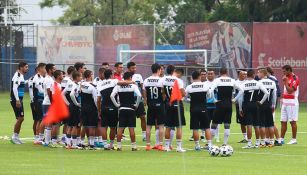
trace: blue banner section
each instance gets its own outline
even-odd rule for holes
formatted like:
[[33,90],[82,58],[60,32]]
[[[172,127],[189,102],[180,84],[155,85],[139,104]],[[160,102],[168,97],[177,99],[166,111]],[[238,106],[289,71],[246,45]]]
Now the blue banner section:
[[[186,55],[183,53],[178,54],[174,53],[155,53],[156,63],[163,64],[183,64],[186,60]],[[185,45],[157,45],[156,48],[156,50],[185,50]]]

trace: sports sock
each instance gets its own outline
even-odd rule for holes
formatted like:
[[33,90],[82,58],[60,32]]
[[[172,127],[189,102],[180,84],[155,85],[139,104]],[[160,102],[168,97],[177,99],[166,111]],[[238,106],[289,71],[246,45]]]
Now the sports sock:
[[102,140],[103,145],[107,145],[107,140]]
[[77,140],[77,136],[75,135],[73,135],[72,138],[72,142],[73,146],[77,146],[78,144]]
[[168,149],[169,149],[170,145],[170,139],[165,139],[165,148]]
[[173,145],[172,144],[175,134],[175,130],[171,130],[170,133],[170,140],[169,145]]
[[35,142],[39,140],[39,135],[35,135],[34,138],[34,140]]
[[142,137],[143,139],[146,138],[146,131],[142,131]]
[[69,146],[71,146],[71,135],[69,134],[67,134],[66,144]]
[[90,146],[94,146],[94,140],[95,142],[94,137],[95,136],[89,136],[88,140],[89,138],[89,144]]
[[210,132],[211,130],[211,134],[212,138],[214,138],[216,133],[216,129],[211,129]]
[[114,144],[114,140],[110,140],[110,147],[112,148]]
[[207,140],[208,146],[209,148],[212,147],[212,140]]
[[160,141],[159,140],[159,130],[157,129],[155,133],[156,139],[156,144],[154,145],[158,145]]
[[246,141],[247,139],[247,133],[243,133],[243,137]]
[[122,146],[121,142],[117,142],[117,148],[121,149],[122,147]]
[[260,139],[256,139],[256,141],[255,145],[259,145],[260,143]]
[[43,141],[44,137],[44,133],[39,133],[39,141]]
[[52,144],[57,144],[57,137],[56,136],[52,136],[52,140],[51,138]]
[[136,146],[136,142],[132,142],[131,144],[132,148],[134,148],[135,150]]
[[273,145],[274,145],[274,139],[270,139],[270,144]]
[[181,139],[177,139],[176,141],[177,145],[177,149],[181,149],[182,147],[182,140]]
[[262,144],[260,145],[265,145],[265,139],[261,139],[260,143]]
[[98,142],[98,137],[96,135],[94,138],[94,142]]
[[248,145],[251,146],[252,144],[252,140],[250,139],[248,139]]
[[205,137],[205,130],[202,130],[201,133],[202,133],[201,136]]
[[102,136],[99,136],[98,139],[99,144],[100,143],[103,142]]
[[200,147],[199,141],[195,141],[195,147]]
[[224,129],[224,144],[227,145],[230,134],[230,129]]
[[80,142],[79,143],[83,145],[85,144],[85,138],[80,138]]
[[13,133],[12,138],[15,138],[13,139],[17,138],[16,139],[19,138],[19,134],[17,133]]
[[49,144],[51,140],[51,128],[50,127],[46,127],[45,130],[45,144]]
[[216,129],[215,132],[215,139],[219,139],[219,132],[220,124],[218,124]]

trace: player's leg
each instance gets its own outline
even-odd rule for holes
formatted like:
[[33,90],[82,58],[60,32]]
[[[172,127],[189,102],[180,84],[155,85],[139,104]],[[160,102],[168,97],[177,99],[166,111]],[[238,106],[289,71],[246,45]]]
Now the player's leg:
[[284,144],[284,140],[285,134],[287,130],[287,123],[289,118],[288,115],[288,110],[289,112],[288,106],[286,106],[283,104],[281,108],[281,120],[280,118],[281,124],[281,135],[280,133],[281,139],[281,143]]
[[170,136],[171,128],[167,126],[167,125],[166,123],[165,134],[165,151],[170,151]]
[[298,105],[296,106],[291,106],[290,114],[288,115],[292,116],[290,118],[290,122],[292,130],[292,139],[286,144],[297,144],[296,135],[297,137],[297,128],[298,112]]
[[146,139],[146,119],[145,115],[146,115],[144,104],[145,103],[141,102],[138,107],[136,111],[136,114],[137,118],[140,118],[142,133],[142,139],[145,143]]
[[262,105],[258,108],[259,112],[259,124],[260,138],[260,140],[261,138],[259,147],[261,148],[265,148],[266,146],[265,142],[266,134],[266,111],[267,107]]
[[228,140],[230,135],[230,128],[232,113],[232,106],[231,102],[227,102],[225,105],[225,106],[224,110],[225,108],[224,118],[223,123],[224,121],[224,140],[223,145],[227,145],[228,144]]
[[15,144],[22,144],[23,142],[19,139],[19,135],[21,128],[21,126],[24,120],[23,104],[22,100],[20,101],[21,105],[22,106],[18,107],[17,108],[16,103],[15,101],[11,101],[11,104],[15,114],[16,121],[14,125],[12,139],[11,137],[11,142]]
[[156,113],[153,111],[155,110],[153,106],[149,105],[147,111],[147,118],[146,135],[146,146],[145,150],[148,151],[152,150],[151,149],[151,143],[150,139],[151,135],[151,130],[152,126],[155,126],[156,122]]
[[114,149],[114,141],[116,134],[116,128],[118,125],[118,110],[116,109],[112,109],[114,110],[110,111],[110,115],[106,116],[110,119],[107,121],[110,121],[108,126],[110,127],[109,139],[110,139],[109,149]]
[[253,148],[252,145],[252,131],[253,123],[253,119],[248,109],[246,104],[243,103],[243,112],[244,116],[243,117],[245,118],[245,122],[247,129],[247,139],[248,141],[246,146],[242,147],[244,149],[248,149]]
[[[176,114],[174,120],[173,126],[176,127],[176,140],[177,146],[176,151],[182,153],[187,151],[183,149],[182,144],[182,131],[183,133],[182,127],[186,125],[185,117],[184,112],[183,104],[181,101],[179,104],[179,108],[178,110],[178,107],[174,107],[177,109],[175,110]],[[177,111],[179,110],[179,112]]]
[[201,148],[199,141],[199,133],[200,125],[200,121],[199,121],[202,116],[199,115],[203,114],[198,112],[192,111],[194,112],[190,111],[190,129],[192,132],[193,139],[195,143],[195,150],[200,152]]
[[121,144],[122,137],[125,127],[128,127],[128,119],[125,114],[127,110],[122,109],[120,110],[119,111],[119,115],[118,115],[119,117],[117,131],[117,151],[121,151],[122,149],[122,142]]
[[131,141],[132,151],[137,151],[136,140],[135,132],[136,122],[136,112],[133,110],[127,110],[126,114],[126,118],[128,119],[127,123],[127,127],[129,128],[130,137]]

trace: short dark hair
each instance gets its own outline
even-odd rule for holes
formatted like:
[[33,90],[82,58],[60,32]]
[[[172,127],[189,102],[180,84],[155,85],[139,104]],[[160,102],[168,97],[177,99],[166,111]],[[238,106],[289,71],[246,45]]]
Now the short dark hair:
[[119,67],[117,66],[124,64],[121,62],[116,62],[114,66],[115,67]]
[[75,79],[76,81],[77,77],[81,77],[81,73],[75,70],[75,71],[72,72],[72,77],[74,81]]
[[132,62],[128,62],[127,67],[128,69],[133,66],[136,66],[136,63]]
[[20,63],[19,61],[18,68],[19,69],[20,69],[26,66],[27,65],[29,64],[23,61],[21,61]]
[[252,78],[254,77],[255,73],[256,72],[252,69],[251,69],[247,71],[247,77]]
[[111,78],[111,77],[113,73],[111,69],[106,69],[104,72],[104,78],[107,79]]
[[45,67],[47,65],[44,63],[40,63],[37,65],[37,69]]
[[69,66],[67,69],[67,74],[69,74],[69,75],[77,69],[73,66]]
[[109,66],[109,63],[105,62],[104,63],[103,61],[102,66]]
[[221,75],[226,74],[228,73],[228,72],[227,68],[223,67],[220,69],[220,74],[223,74]]
[[292,72],[292,67],[289,65],[285,65],[281,68],[284,70]]
[[59,77],[61,75],[62,71],[60,70],[56,70],[53,74],[53,75],[55,79]]
[[91,76],[92,72],[91,70],[85,70],[83,74],[84,78],[89,78]]
[[195,71],[193,72],[192,73],[192,79],[195,80],[199,78],[200,76],[200,71]]
[[61,71],[63,74],[64,76],[66,73],[66,72],[61,70]]
[[85,64],[81,62],[77,62],[74,64],[74,68],[75,67],[78,72],[79,70],[80,69],[85,66]]
[[206,71],[208,72],[213,71],[215,74],[215,70],[212,68],[211,68]]
[[126,80],[132,78],[133,74],[134,73],[129,72],[125,72],[123,75],[124,80]]
[[99,73],[103,73],[106,69],[104,68],[99,68]]
[[172,75],[175,70],[175,66],[171,65],[168,65],[166,69],[166,73],[170,75]]
[[179,73],[183,75],[184,73],[184,69],[182,68],[176,68],[175,71],[177,73]]
[[273,69],[269,66],[267,67],[266,68],[269,74],[270,73],[272,75],[274,75],[274,73]]
[[160,68],[161,70],[161,65],[160,65],[156,63],[154,64],[152,64],[151,69],[152,73],[157,73]]
[[199,72],[200,73],[205,72],[206,73],[208,72],[204,69],[200,69]]
[[46,69],[47,73],[51,70],[52,70],[55,65],[51,63],[47,63],[49,64],[46,64]]

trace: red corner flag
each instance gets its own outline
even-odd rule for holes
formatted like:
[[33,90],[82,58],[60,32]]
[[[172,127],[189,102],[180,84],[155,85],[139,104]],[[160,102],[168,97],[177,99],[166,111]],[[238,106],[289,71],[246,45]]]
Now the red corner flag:
[[43,119],[43,123],[46,124],[58,123],[59,122],[65,119],[69,116],[69,112],[66,104],[65,103],[61,93],[61,91],[57,85],[55,84],[53,84],[55,92],[52,96],[52,102],[50,107],[47,113],[45,118]]
[[182,95],[180,90],[179,85],[177,80],[175,80],[174,85],[172,89],[172,91],[170,99],[170,105],[175,101],[180,101],[182,99]]

